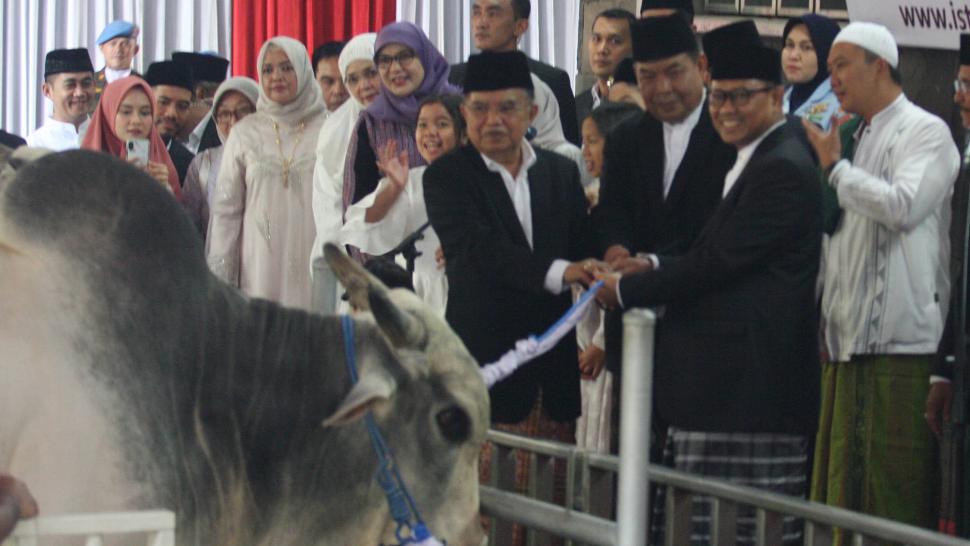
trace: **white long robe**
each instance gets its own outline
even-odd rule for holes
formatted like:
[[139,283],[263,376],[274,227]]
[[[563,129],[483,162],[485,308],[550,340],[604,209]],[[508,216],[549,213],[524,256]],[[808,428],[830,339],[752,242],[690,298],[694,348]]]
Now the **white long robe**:
[[309,309],[311,289],[308,260],[315,233],[311,204],[313,172],[317,139],[324,118],[322,112],[307,119],[303,130],[298,126],[280,126],[281,146],[286,158],[293,157],[286,187],[283,178],[283,164],[271,118],[265,114],[258,112],[241,120],[234,128],[226,144],[211,207],[207,260],[214,273],[228,283],[238,287],[249,296],[269,299],[290,307]]
[[[350,207],[346,213],[346,223],[340,231],[340,243],[356,246],[368,254],[377,255],[389,252],[401,243],[403,239],[428,222],[428,218],[423,193],[422,178],[427,166],[419,166],[409,170],[407,185],[390,208],[384,218],[377,222],[365,222],[366,210],[374,204],[377,195],[391,184],[389,178],[382,178],[375,190]],[[415,248],[420,254],[416,259],[412,279],[415,291],[423,300],[444,315],[447,298],[447,280],[443,269],[438,268],[435,259],[435,252],[440,246],[440,242],[432,227],[428,226],[423,233],[424,237],[415,243]]]

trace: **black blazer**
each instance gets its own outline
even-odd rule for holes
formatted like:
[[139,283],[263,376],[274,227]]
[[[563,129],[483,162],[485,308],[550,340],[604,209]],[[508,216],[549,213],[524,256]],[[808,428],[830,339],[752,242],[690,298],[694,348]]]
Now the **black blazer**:
[[678,257],[661,257],[659,270],[622,278],[619,291],[625,308],[666,304],[665,314],[658,324],[654,391],[657,411],[666,423],[685,430],[814,434],[817,427],[820,367],[817,336],[817,314],[814,295],[822,237],[821,194],[816,165],[800,140],[795,126],[787,125],[774,131],[761,144],[688,253]]
[[[566,139],[577,146],[581,146],[581,142],[577,117],[575,100],[569,76],[565,71],[532,58],[528,58],[529,70],[550,87],[558,103],[560,111],[560,118],[563,132]],[[463,85],[466,66],[464,62],[452,66],[450,71],[449,80],[454,85]]]
[[218,134],[214,117],[210,117],[201,138],[197,153],[200,153],[208,149],[224,145],[223,144]]
[[175,139],[168,139],[166,143],[168,153],[176,169],[178,175],[180,186],[184,185],[185,178],[189,167],[195,156],[183,145]]
[[663,124],[647,113],[619,126],[607,136],[601,180],[600,201],[594,214],[601,252],[615,244],[623,244],[631,253],[642,252],[677,254],[686,251],[696,238],[720,202],[725,175],[735,162],[737,150],[721,141],[714,128],[705,102],[697,124],[691,134],[686,152],[676,172],[666,199],[663,194],[663,179],[665,158]]
[[576,95],[575,99],[577,115],[577,126],[581,134],[581,130],[583,121],[591,112],[593,108],[593,100],[592,89],[588,89]]
[[[545,276],[554,259],[578,260],[589,255],[590,246],[586,203],[575,164],[556,154],[536,148],[537,162],[528,170],[534,246],[530,249],[501,176],[488,170],[477,149],[467,145],[444,156],[428,167],[423,180],[428,217],[443,246],[449,287],[446,319],[480,364],[490,363],[515,346],[514,342],[532,334],[539,335],[549,327],[571,306],[570,290],[555,296],[544,289]],[[492,422],[518,423],[528,416],[541,386],[543,406],[556,421],[570,421],[580,414],[579,377],[575,336],[568,335],[548,353],[530,363],[490,390]]]

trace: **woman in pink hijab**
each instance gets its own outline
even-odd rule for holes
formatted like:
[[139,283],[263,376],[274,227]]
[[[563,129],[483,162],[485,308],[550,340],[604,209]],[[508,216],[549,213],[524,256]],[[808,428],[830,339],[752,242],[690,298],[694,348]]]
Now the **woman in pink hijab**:
[[115,81],[106,86],[81,145],[85,149],[104,152],[125,160],[129,160],[126,141],[148,140],[148,162],[143,164],[140,159],[131,158],[153,178],[170,189],[176,198],[181,202],[181,192],[177,172],[165,146],[154,125],[155,98],[150,87],[141,77],[129,76]]

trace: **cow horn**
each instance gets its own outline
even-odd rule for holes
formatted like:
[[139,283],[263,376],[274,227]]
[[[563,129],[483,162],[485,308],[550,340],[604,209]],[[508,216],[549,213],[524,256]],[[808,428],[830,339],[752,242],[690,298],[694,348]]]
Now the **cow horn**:
[[328,242],[324,246],[324,257],[347,292],[351,305],[358,309],[365,311],[370,310],[368,295],[368,288],[372,286],[383,290],[387,290],[386,286],[343,252],[337,245]]
[[422,321],[414,315],[398,308],[388,297],[387,290],[379,287],[371,287],[368,292],[370,310],[381,329],[395,347],[402,348],[424,349],[427,344],[427,331]]

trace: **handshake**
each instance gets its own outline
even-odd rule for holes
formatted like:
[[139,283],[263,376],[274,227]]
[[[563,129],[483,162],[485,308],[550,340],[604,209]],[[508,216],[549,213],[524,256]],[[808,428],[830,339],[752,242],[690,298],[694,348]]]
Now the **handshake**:
[[602,261],[591,258],[571,263],[564,272],[563,278],[566,283],[579,283],[586,286],[600,280],[604,280],[604,285],[599,290],[596,296],[600,303],[607,308],[613,308],[617,306],[616,287],[621,276],[649,271],[654,268],[653,262],[647,257],[633,256],[624,248],[617,245],[609,248]]

